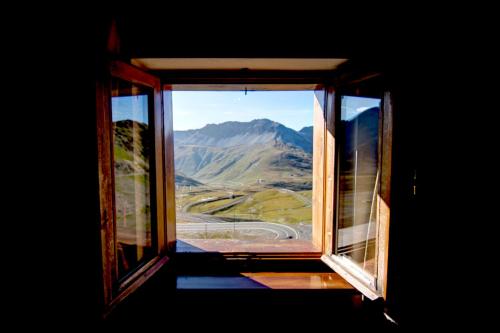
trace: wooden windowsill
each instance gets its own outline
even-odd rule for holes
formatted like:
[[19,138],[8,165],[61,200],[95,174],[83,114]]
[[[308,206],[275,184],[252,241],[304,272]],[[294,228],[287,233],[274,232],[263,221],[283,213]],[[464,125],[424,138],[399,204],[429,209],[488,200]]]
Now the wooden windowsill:
[[232,289],[242,290],[249,289],[268,289],[291,290],[338,290],[355,291],[354,287],[337,273],[294,272],[293,272],[253,272],[249,273],[240,273],[239,275],[227,276],[177,276],[177,290],[209,290]]
[[344,267],[331,257],[332,256],[323,255],[321,259],[326,264],[335,271],[346,280],[350,283],[365,296],[372,300],[374,300],[383,297],[380,293],[368,286],[364,283],[351,272],[347,271]]

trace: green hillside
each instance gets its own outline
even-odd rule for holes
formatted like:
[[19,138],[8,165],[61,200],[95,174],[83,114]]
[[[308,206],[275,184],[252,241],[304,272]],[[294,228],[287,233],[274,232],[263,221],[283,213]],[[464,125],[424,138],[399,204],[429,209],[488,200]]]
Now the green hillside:
[[146,233],[150,233],[151,228],[150,193],[150,185],[149,162],[150,144],[148,126],[145,124],[130,120],[121,120],[113,123],[113,140],[115,180],[115,185],[116,189],[115,194],[117,228],[121,242],[135,235],[138,221],[142,225]]
[[241,218],[242,219],[249,219],[254,218],[263,221],[292,224],[299,223],[311,223],[312,217],[312,211],[310,206],[309,206],[289,192],[272,189],[268,189],[249,196],[244,202],[228,209],[214,214],[216,216]]
[[304,190],[311,189],[312,167],[312,146],[308,133],[307,128],[300,133],[270,120],[261,119],[248,122],[230,122],[208,125],[201,129],[175,132],[175,162],[176,172],[192,179],[209,185],[220,186],[239,186],[260,185],[270,187],[290,187],[294,189]]
[[[282,146],[256,145],[251,147],[247,146],[241,146],[225,148],[191,146],[176,150],[176,168],[191,178],[204,183],[234,185],[271,184],[277,181],[306,183],[311,182],[311,155],[301,150]],[[204,164],[200,170],[194,172],[195,165]]]

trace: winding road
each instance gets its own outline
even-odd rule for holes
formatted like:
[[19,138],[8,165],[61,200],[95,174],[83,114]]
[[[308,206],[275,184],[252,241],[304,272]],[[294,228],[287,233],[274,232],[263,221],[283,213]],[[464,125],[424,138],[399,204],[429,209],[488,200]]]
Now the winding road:
[[[212,214],[218,211],[226,209],[243,202],[250,196],[248,195],[233,195],[232,193],[224,196],[206,198],[201,200],[184,205],[177,213],[177,220],[182,222],[177,224],[177,231],[191,233],[226,231],[246,231],[257,230],[269,233],[274,234],[274,239],[299,239],[304,237],[310,239],[310,230],[304,230],[304,226],[299,226],[299,230],[287,225],[272,222],[254,221],[247,221],[229,222]],[[219,207],[206,211],[198,213],[188,213],[192,207],[202,204],[219,201],[225,199],[236,199],[228,203]],[[286,189],[277,189],[281,192],[290,194],[303,203],[307,207],[311,207],[311,201],[307,198],[293,191]]]
[[220,231],[230,231],[237,230],[235,231],[250,230],[261,230],[276,234],[274,239],[299,239],[299,233],[294,229],[286,225],[267,222],[252,221],[248,222],[237,222],[233,223],[229,222],[216,222],[206,223],[202,222],[188,223],[181,223],[177,224],[177,231],[184,232],[202,232],[209,231],[207,232]]

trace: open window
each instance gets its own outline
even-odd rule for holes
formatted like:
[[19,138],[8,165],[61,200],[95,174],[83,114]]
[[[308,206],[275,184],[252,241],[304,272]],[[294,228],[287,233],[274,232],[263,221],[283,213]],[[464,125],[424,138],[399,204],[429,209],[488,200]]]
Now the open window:
[[159,79],[128,64],[116,61],[110,63],[107,73],[97,87],[97,114],[101,227],[101,238],[103,289],[103,306],[107,311],[132,291],[167,261],[166,253],[168,241],[167,232],[167,221],[174,222],[175,217],[169,216],[166,201],[166,192],[173,190],[169,181],[169,169],[165,167],[164,156],[168,156],[169,142],[168,129],[172,127],[168,117],[164,117]]
[[[289,155],[298,166],[307,160],[311,165],[311,188],[300,191],[285,189],[264,189],[271,181],[261,176],[250,180],[262,192],[261,199],[269,199],[266,195],[271,194],[283,202],[298,202],[307,206],[310,213],[310,246],[293,251],[246,250],[242,247],[237,251],[221,248],[219,252],[252,252],[251,257],[309,258],[323,261],[369,298],[385,297],[389,238],[391,160],[392,148],[392,108],[391,93],[384,83],[382,74],[362,71],[355,74],[335,71],[338,61],[322,70],[304,70],[304,63],[316,66],[322,63],[309,59],[300,63],[301,69],[294,68],[281,71],[256,71],[252,73],[229,70],[222,73],[212,68],[201,71],[162,71],[162,61],[135,61],[136,65],[147,67],[148,72],[123,62],[112,62],[107,73],[97,86],[97,111],[103,287],[104,308],[109,309],[140,285],[168,260],[167,250],[176,250],[176,196],[204,179],[193,179],[190,174],[176,174],[175,165],[173,115],[173,91],[226,91],[230,90],[293,91],[305,90],[310,91],[313,131],[310,135],[311,157],[292,146],[302,144],[295,132]],[[231,193],[217,196],[211,193],[208,200],[185,204],[195,212],[210,213],[220,218],[228,218],[252,224],[256,221],[244,221],[242,215],[261,209],[255,203],[255,187],[244,193]],[[234,223],[220,234],[235,234],[238,223]],[[209,224],[203,222],[203,233],[208,233]],[[254,204],[236,205],[243,203],[242,198]],[[181,61],[182,66],[188,66],[190,61]],[[253,160],[248,163],[249,168],[255,167]],[[260,65],[268,63],[263,58]]]
[[313,232],[322,226],[312,224],[313,168],[313,117],[316,101],[315,84],[215,84],[166,84],[163,92],[172,97],[176,191],[176,218],[177,252],[214,252],[232,254],[236,253],[262,255],[310,254],[319,257],[321,250],[320,232]]
[[386,88],[380,75],[375,75],[369,78],[346,82],[340,81],[335,91],[328,94],[327,99],[333,112],[325,112],[326,135],[325,142],[325,183],[327,187],[324,192],[325,234],[325,248],[322,260],[368,297],[373,299],[386,296],[386,286],[389,234],[392,141],[392,108],[391,93]]

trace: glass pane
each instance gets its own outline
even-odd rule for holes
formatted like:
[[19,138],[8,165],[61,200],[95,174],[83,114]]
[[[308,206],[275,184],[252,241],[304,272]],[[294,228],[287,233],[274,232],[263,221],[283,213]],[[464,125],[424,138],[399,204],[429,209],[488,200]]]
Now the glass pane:
[[308,252],[317,251],[312,242],[313,112],[316,98],[313,90],[296,91],[237,91],[228,86],[228,91],[176,91],[172,92],[177,216],[177,252],[201,252],[206,251],[229,252]]
[[376,213],[377,196],[379,184],[379,170],[378,166],[379,152],[379,131],[380,99],[348,96],[342,96],[341,103],[341,111],[339,171],[339,197],[337,247],[337,254],[347,259],[363,272],[373,277],[376,271],[376,232],[377,228]]
[[112,109],[114,157],[116,222],[116,243],[118,267],[118,279],[122,278],[154,255],[153,241],[155,228],[153,222],[151,208],[151,188],[150,184],[152,156],[152,138],[149,115],[152,105],[152,89],[135,85],[115,78],[112,83]]

